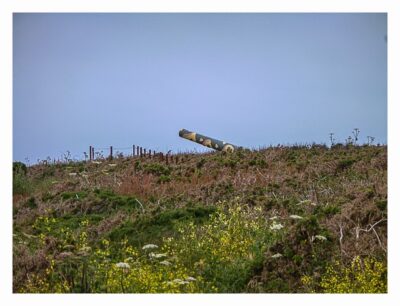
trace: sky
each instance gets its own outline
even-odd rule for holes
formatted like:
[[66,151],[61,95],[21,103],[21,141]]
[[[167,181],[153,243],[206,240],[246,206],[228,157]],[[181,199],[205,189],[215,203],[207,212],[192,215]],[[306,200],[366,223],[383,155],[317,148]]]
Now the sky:
[[367,136],[374,136],[376,143],[387,143],[387,15],[383,13],[349,13],[345,14],[325,13],[271,13],[205,14],[109,13],[105,14],[43,13],[14,13],[13,18],[13,159],[34,164],[38,159],[61,158],[69,151],[74,159],[82,159],[91,144],[96,148],[128,148],[122,153],[129,153],[132,145],[165,152],[194,150],[200,152],[209,150],[179,137],[177,132],[183,128],[249,148],[281,144],[330,143],[329,133],[334,133],[335,142],[344,142],[356,127],[360,130],[359,143],[367,142]]

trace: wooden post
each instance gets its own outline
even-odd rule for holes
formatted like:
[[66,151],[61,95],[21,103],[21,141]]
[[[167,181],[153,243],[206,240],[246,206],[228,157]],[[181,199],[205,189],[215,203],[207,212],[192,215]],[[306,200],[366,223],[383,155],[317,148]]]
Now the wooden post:
[[135,156],[135,145],[133,145],[132,148],[132,154],[133,152],[132,156]]
[[143,149],[144,148],[140,147],[140,157],[142,157],[143,153]]
[[110,146],[110,154],[109,159],[111,160],[113,157],[113,148],[114,147]]
[[92,158],[92,146],[89,146],[89,159],[91,162]]
[[149,150],[149,157],[151,160],[152,156],[152,152],[153,151]]
[[146,149],[144,147],[144,157],[146,158],[147,157],[146,154]]
[[96,159],[95,158],[94,146],[93,148],[92,146],[92,160]]
[[139,146],[137,146],[136,149],[136,154],[138,157],[140,153],[139,150]]
[[168,165],[168,161],[169,155],[168,152],[165,157],[166,157],[166,165]]

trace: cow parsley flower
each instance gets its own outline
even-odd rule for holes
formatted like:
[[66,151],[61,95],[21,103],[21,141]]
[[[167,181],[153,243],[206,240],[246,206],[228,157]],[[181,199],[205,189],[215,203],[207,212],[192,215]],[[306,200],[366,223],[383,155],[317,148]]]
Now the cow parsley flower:
[[149,254],[149,257],[154,258],[158,258],[167,257],[167,254],[163,253],[156,253],[156,254],[152,252]]
[[159,263],[166,266],[170,266],[171,264],[172,263],[166,260],[163,261],[162,261]]
[[326,241],[328,239],[324,236],[320,235],[315,235],[314,238],[322,241]]
[[146,244],[148,245],[144,245],[142,248],[143,250],[152,249],[158,248],[158,246],[154,244]]
[[173,283],[180,284],[187,284],[190,282],[180,279],[175,279],[174,278]]
[[116,267],[123,269],[129,269],[130,267],[131,266],[127,263],[123,262],[118,262],[120,263],[116,263]]
[[179,279],[175,279],[172,281],[168,281],[167,284],[171,285],[180,284],[180,285],[184,284],[188,284],[190,282],[185,280]]
[[279,223],[273,222],[273,223],[270,227],[271,230],[279,230],[283,228],[284,227],[283,225]]

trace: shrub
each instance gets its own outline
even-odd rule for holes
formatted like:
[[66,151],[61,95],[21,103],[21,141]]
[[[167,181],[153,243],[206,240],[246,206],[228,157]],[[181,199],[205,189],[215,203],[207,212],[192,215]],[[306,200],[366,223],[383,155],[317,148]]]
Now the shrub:
[[202,158],[197,162],[196,167],[199,169],[201,169],[204,165],[206,163],[206,159],[204,158]]
[[27,168],[25,164],[21,162],[13,162],[13,175],[19,174],[24,175],[28,174],[27,173]]
[[197,205],[193,207],[172,209],[163,211],[153,216],[144,217],[136,222],[128,221],[115,228],[108,234],[110,239],[114,241],[119,241],[125,238],[127,238],[132,245],[141,245],[145,241],[152,241],[156,243],[159,243],[165,235],[169,235],[175,232],[174,229],[179,223],[192,221],[196,224],[204,223],[215,210],[215,207],[204,207]]
[[61,194],[61,198],[64,200],[73,199],[75,198],[77,200],[83,199],[87,196],[87,192],[85,191],[82,191],[78,192],[64,192]]
[[164,174],[160,176],[157,182],[160,183],[164,183],[169,182],[171,181],[171,177],[168,175],[164,175]]
[[327,267],[326,271],[322,278],[320,285],[323,292],[328,293],[387,293],[387,268],[385,263],[373,258],[369,258],[361,259],[359,256],[355,257],[350,266],[343,266],[337,261]]
[[[57,228],[57,247],[62,253],[47,255],[48,266],[44,271],[30,275],[29,279],[20,291],[25,292],[188,292],[243,292],[255,268],[262,266],[263,256],[268,240],[274,236],[269,234],[265,219],[258,210],[243,209],[238,203],[232,203],[228,209],[223,209],[230,203],[221,203],[220,208],[210,216],[208,222],[197,225],[192,221],[180,223],[177,236],[164,238],[164,245],[160,247],[150,244],[137,248],[128,243],[127,239],[112,242],[117,251],[111,249],[111,242],[105,239],[97,246],[90,243],[90,236],[88,235],[89,221],[84,219],[73,233],[67,228]],[[34,228],[38,235],[40,245],[45,246],[50,240],[49,234],[55,233],[56,219],[40,216],[35,223]],[[203,217],[206,211],[193,208],[189,213]]]
[[386,211],[387,209],[387,200],[379,200],[375,202],[375,203],[379,210],[380,209],[382,211]]
[[168,167],[158,163],[151,163],[153,164],[148,164],[144,166],[144,171],[147,173],[151,173],[155,175],[160,176],[162,175],[167,176],[171,174],[171,169]]
[[[102,200],[107,204],[105,208],[108,209],[112,208],[113,209],[124,209],[129,211],[134,210],[141,207],[136,197],[115,194],[112,190],[106,189],[96,189],[95,188],[94,193],[98,198]],[[85,196],[86,192],[82,191],[81,193]],[[74,195],[77,194],[75,191]]]
[[247,210],[236,204],[225,211],[220,208],[215,214],[211,215],[209,223],[197,226],[192,222],[184,224],[178,228],[179,236],[175,238],[165,238],[164,251],[178,258],[183,265],[194,269],[196,275],[200,275],[206,282],[204,292],[238,292],[243,291],[255,267],[261,265],[267,241],[271,237],[266,230],[266,222],[259,212]]
[[266,168],[267,164],[265,160],[261,158],[254,158],[256,159],[251,159],[248,163],[249,166],[258,166],[262,168]]
[[36,198],[32,197],[28,199],[26,203],[26,206],[32,209],[33,209],[37,208],[37,204],[35,199]]
[[33,187],[31,181],[24,175],[20,173],[15,173],[17,174],[13,175],[13,195],[27,195],[31,193],[33,189]]
[[337,172],[342,171],[351,167],[356,161],[355,159],[343,159],[338,162],[336,169]]

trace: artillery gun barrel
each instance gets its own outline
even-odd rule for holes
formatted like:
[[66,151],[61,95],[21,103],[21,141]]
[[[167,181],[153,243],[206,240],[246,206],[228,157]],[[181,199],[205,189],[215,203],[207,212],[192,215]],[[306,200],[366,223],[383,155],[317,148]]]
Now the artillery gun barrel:
[[239,149],[240,147],[235,146],[235,145],[206,136],[193,132],[189,131],[185,129],[181,129],[179,132],[179,136],[186,139],[216,150],[226,152],[232,152]]

